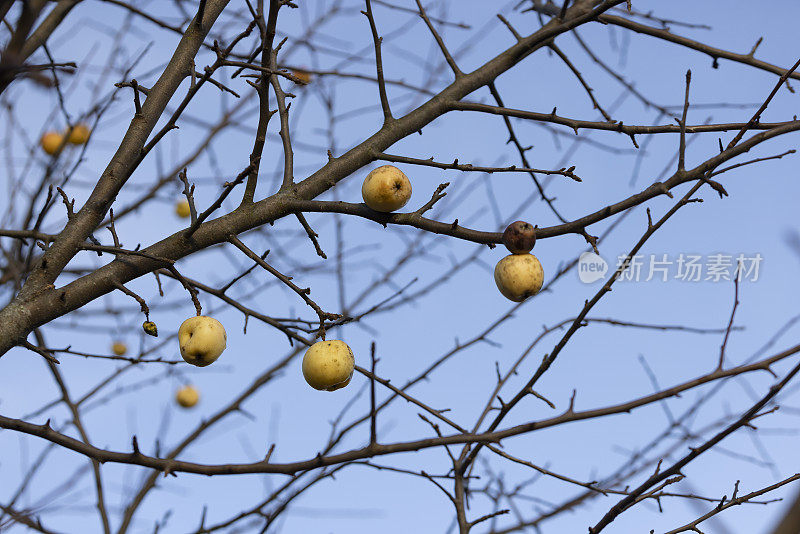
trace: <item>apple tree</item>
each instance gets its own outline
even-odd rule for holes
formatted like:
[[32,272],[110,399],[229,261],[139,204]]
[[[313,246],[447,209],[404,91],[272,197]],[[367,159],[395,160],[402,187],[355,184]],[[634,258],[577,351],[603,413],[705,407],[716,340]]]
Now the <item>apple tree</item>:
[[7,532],[458,532],[798,532],[800,506],[777,502],[795,492],[799,332],[796,138],[798,58],[795,22],[800,10],[793,2],[596,0],[482,2],[477,0],[5,0],[0,61],[3,181],[0,239],[0,531]]

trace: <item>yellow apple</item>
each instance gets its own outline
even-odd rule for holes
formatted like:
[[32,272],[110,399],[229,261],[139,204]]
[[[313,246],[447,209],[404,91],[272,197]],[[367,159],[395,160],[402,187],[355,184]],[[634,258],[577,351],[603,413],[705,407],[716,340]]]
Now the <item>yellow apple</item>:
[[362,196],[367,206],[376,211],[388,213],[402,208],[410,199],[412,192],[411,183],[404,173],[394,166],[386,165],[372,170],[365,179],[362,185]]
[[178,335],[181,356],[186,362],[199,367],[204,367],[216,361],[225,349],[227,337],[223,325],[217,320],[207,316],[196,316],[185,320],[179,328]]
[[520,302],[538,293],[543,285],[544,276],[543,269],[540,262],[534,255],[527,253],[521,254],[512,254],[505,257],[498,262],[494,271],[494,277],[498,288],[505,297],[515,302]]
[[179,201],[178,201],[175,207],[175,211],[176,215],[182,218],[186,218],[190,217],[191,212],[190,207],[188,200],[184,199]]
[[88,141],[90,134],[90,129],[86,124],[80,123],[74,126],[71,131],[68,131],[68,142],[72,144],[79,145],[84,144]]
[[112,345],[112,351],[115,355],[120,356],[124,356],[127,352],[127,345],[123,342],[119,341],[115,341]]
[[302,372],[307,383],[313,388],[318,390],[333,391],[344,387],[349,384],[354,370],[354,354],[347,344],[339,340],[323,340],[312,345],[305,353],[302,364]]
[[198,390],[194,387],[190,385],[186,385],[177,391],[175,397],[177,403],[184,408],[190,408],[194,406],[198,403],[200,395]]
[[63,141],[63,136],[59,133],[54,131],[51,131],[44,133],[40,140],[40,144],[43,150],[49,155],[54,155],[58,151],[61,146]]

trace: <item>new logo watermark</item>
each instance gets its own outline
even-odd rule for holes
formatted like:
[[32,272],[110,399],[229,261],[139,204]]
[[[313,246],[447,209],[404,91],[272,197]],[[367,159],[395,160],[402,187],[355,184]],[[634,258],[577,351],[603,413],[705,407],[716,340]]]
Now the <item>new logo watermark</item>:
[[[755,282],[759,279],[760,269],[763,258],[760,253],[748,254],[726,254],[720,253],[707,255],[689,254],[682,253],[672,258],[667,254],[635,255],[629,258],[625,255],[618,256],[615,271],[624,268],[618,277],[618,282],[633,281],[638,282],[643,281],[648,282],[655,279],[665,282],[669,280],[677,280],[687,282],[696,282],[707,281],[714,282],[740,280]],[[578,275],[581,282],[589,284],[604,279],[609,269],[608,261],[593,252],[584,252],[578,259]]]
[[585,252],[580,255],[578,265],[578,276],[582,283],[592,283],[603,279],[608,270],[608,263],[600,256],[592,252]]

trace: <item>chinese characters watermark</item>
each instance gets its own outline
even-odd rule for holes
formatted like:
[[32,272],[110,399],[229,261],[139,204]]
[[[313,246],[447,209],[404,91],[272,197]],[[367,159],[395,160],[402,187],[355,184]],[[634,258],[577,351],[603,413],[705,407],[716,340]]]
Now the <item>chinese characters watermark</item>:
[[[624,255],[618,256],[615,271],[625,267],[618,277],[618,282],[648,282],[654,280],[665,282],[672,280],[688,282],[713,282],[741,280],[753,282],[758,281],[763,258],[760,253],[748,254],[727,254],[719,253],[707,255],[681,253],[675,257],[671,257],[667,254],[638,254],[631,257]],[[586,251],[580,256],[578,264],[578,277],[584,283],[591,283],[604,279],[609,269],[608,263],[599,255]]]

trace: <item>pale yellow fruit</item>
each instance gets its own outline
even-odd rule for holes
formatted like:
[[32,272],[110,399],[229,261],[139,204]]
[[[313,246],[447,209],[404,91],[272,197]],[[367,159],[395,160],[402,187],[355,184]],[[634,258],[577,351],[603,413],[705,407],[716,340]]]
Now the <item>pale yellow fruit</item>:
[[194,406],[198,403],[200,395],[198,390],[190,384],[179,389],[176,393],[175,398],[177,403],[184,408],[190,408]]
[[54,131],[51,131],[44,133],[40,140],[40,144],[42,148],[47,154],[52,155],[56,153],[61,146],[63,141],[63,136],[59,133]]
[[538,293],[543,285],[544,275],[542,266],[538,259],[532,254],[525,253],[521,254],[512,254],[505,257],[498,262],[494,271],[494,277],[498,288],[505,297],[515,302],[520,302]]
[[175,207],[175,211],[176,215],[182,218],[189,218],[191,214],[189,201],[185,199],[177,202]]
[[381,212],[391,212],[402,208],[411,198],[412,190],[411,183],[404,173],[394,166],[386,165],[372,170],[365,179],[362,185],[362,196],[364,201],[371,209]]
[[111,348],[113,353],[118,356],[124,356],[127,352],[127,345],[121,341],[117,341],[113,343]]
[[223,325],[215,319],[205,316],[196,316],[185,320],[179,328],[178,337],[181,356],[186,362],[199,367],[204,367],[216,361],[225,349],[227,337]]
[[339,340],[323,340],[312,345],[305,353],[302,364],[302,370],[304,378],[311,387],[318,390],[333,391],[344,387],[349,384],[354,370],[354,354],[347,344]]
[[90,130],[88,126],[82,123],[79,123],[74,126],[68,135],[68,142],[72,144],[79,145],[84,144],[88,141],[90,134]]

